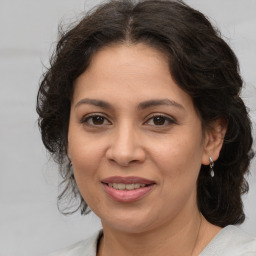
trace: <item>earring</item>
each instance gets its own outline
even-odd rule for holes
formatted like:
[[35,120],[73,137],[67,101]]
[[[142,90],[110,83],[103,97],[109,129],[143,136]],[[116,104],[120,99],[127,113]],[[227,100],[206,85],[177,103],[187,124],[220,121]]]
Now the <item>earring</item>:
[[210,165],[210,176],[213,178],[215,174],[213,169],[214,165],[214,163],[211,156],[209,157]]

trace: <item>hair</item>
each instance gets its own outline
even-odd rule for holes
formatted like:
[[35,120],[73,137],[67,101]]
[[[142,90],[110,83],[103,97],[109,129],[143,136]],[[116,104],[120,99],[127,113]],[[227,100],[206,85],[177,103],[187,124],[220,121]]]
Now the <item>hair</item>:
[[[74,82],[78,76],[87,69],[94,54],[101,48],[116,43],[122,44],[127,42],[132,44],[143,43],[165,53],[168,57],[171,76],[181,89],[191,96],[195,107],[200,115],[203,127],[209,126],[214,121],[220,119],[227,121],[227,129],[220,155],[214,166],[215,176],[211,177],[209,167],[202,164],[197,183],[197,200],[199,210],[210,223],[223,227],[232,224],[242,223],[245,218],[241,195],[248,191],[248,184],[244,178],[248,170],[250,161],[253,156],[252,145],[251,123],[248,116],[248,112],[240,96],[243,83],[239,73],[239,66],[236,56],[214,27],[204,15],[181,1],[169,0],[147,0],[143,1],[115,0],[103,4],[86,14],[77,24],[65,31],[60,31],[60,37],[50,61],[50,68],[43,74],[37,98],[37,112],[39,116],[38,122],[44,145],[59,165],[59,170],[63,180],[61,184],[62,191],[57,199],[60,207],[62,200],[70,199],[71,204],[61,211],[65,214],[72,213],[80,209],[82,214],[88,213],[90,209],[80,194],[75,181],[71,164],[67,156],[69,116]],[[74,202],[78,203],[75,209],[71,207]]]

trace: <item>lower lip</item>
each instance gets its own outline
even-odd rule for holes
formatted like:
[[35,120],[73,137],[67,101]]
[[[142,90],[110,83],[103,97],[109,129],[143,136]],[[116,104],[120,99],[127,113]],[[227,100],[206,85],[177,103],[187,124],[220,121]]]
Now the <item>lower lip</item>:
[[153,185],[147,186],[132,190],[119,190],[112,188],[114,187],[109,187],[109,186],[103,183],[105,190],[110,197],[116,201],[121,202],[131,202],[136,201],[142,198],[148,194],[152,189],[155,186]]

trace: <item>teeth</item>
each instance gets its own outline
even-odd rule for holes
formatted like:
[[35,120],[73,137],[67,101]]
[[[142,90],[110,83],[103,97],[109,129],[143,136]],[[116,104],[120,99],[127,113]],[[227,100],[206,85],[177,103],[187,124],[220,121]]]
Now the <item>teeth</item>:
[[108,183],[108,186],[118,190],[132,190],[137,189],[141,187],[145,187],[147,185],[143,184],[131,184],[115,183]]
[[135,184],[127,184],[125,185],[126,189],[127,190],[134,190],[135,186]]
[[[118,183],[117,186],[119,190],[124,190],[126,186],[124,185],[126,184]],[[113,184],[115,185],[115,183]],[[115,188],[115,186],[113,187]]]
[[[140,185],[140,184],[134,184],[134,188],[136,189],[140,187]],[[141,185],[145,185],[146,184],[142,184]]]

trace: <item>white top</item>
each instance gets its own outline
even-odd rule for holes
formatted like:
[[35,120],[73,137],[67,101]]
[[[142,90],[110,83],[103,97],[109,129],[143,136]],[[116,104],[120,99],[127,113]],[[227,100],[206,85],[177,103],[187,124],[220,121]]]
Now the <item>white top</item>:
[[[234,226],[231,225],[224,228],[218,233],[201,253],[199,256],[256,256],[256,238],[251,237],[246,233]],[[102,231],[98,231],[98,232],[89,238],[85,240],[79,242],[67,248],[51,254],[48,256],[96,256],[97,244],[98,240],[102,235]]]

